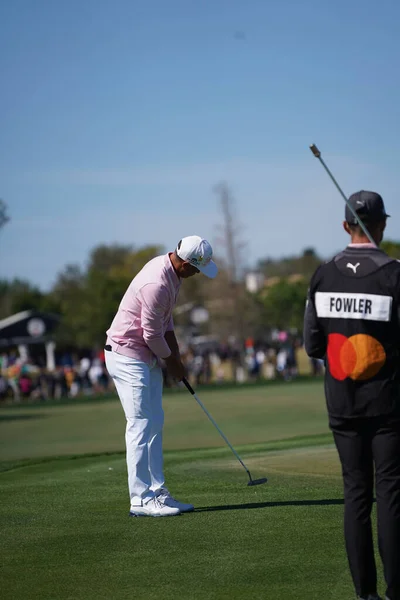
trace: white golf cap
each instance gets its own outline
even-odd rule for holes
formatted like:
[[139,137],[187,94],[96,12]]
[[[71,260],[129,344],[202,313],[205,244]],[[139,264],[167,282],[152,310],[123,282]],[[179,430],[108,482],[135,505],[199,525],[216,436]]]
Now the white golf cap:
[[213,250],[209,242],[199,236],[187,236],[182,239],[176,250],[177,255],[183,260],[194,266],[203,274],[210,278],[215,278],[218,272],[218,268],[214,261],[212,261]]

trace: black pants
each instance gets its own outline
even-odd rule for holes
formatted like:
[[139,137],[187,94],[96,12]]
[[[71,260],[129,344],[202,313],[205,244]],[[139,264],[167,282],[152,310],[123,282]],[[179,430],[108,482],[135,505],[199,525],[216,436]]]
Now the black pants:
[[379,551],[384,567],[384,573],[387,586],[387,597],[391,600],[400,600],[400,419],[385,417],[379,417],[352,419],[339,419],[331,417],[330,422],[342,466],[345,499],[344,524],[346,548],[351,572],[356,591],[359,596],[365,597],[376,592],[377,580],[371,522],[371,512],[373,500],[374,478],[376,491]]

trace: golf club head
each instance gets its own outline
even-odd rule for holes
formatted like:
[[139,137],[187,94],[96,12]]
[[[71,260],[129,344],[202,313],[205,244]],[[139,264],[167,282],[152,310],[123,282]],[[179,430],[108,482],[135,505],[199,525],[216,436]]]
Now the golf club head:
[[310,149],[315,157],[319,158],[321,155],[320,151],[319,150],[315,144],[311,144],[313,145],[310,145]]
[[250,486],[254,486],[261,485],[265,483],[267,483],[268,479],[266,478],[262,478],[254,480],[252,479],[250,480],[247,485]]

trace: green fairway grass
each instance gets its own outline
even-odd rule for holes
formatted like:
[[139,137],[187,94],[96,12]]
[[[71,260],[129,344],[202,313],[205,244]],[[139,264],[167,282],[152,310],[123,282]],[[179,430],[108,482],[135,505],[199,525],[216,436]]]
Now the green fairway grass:
[[[30,458],[48,456],[123,451],[125,418],[117,397],[110,400],[54,405],[30,405],[23,407],[10,407],[0,410],[0,456],[2,460]],[[321,381],[315,382],[306,381],[293,384],[274,384],[266,386],[237,387],[224,390],[200,391],[199,396],[233,445],[263,442],[301,435],[327,433],[327,419]],[[166,450],[220,446],[225,444],[191,395],[184,389],[174,393],[166,394],[164,400],[165,422],[164,446]]]
[[13,408],[0,410],[1,455],[2,459],[0,512],[2,565],[0,579],[1,600],[142,600],[297,599],[354,598],[344,547],[342,530],[343,496],[339,464],[327,423],[321,383],[293,383],[289,385],[202,392],[201,398],[244,459],[254,478],[268,476],[267,485],[248,488],[246,474],[192,398],[183,392],[166,395],[165,467],[168,487],[179,499],[195,503],[196,512],[166,519],[128,518],[129,505],[124,452],[124,418],[117,400],[46,407]]

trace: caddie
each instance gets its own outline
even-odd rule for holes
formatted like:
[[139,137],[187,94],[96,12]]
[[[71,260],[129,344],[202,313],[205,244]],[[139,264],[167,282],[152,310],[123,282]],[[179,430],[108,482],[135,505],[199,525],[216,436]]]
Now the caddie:
[[[375,192],[359,191],[348,199],[353,211],[346,205],[344,228],[351,238],[351,243],[333,259],[318,268],[311,280],[304,324],[305,349],[310,357],[326,359],[325,392],[330,425],[341,462],[344,485],[344,528],[346,549],[351,573],[357,598],[372,600],[379,599],[371,519],[375,481],[377,508],[379,550],[384,569],[387,600],[400,600],[400,263],[379,249],[388,216],[381,196]],[[363,224],[374,243],[369,240],[359,222]]]

